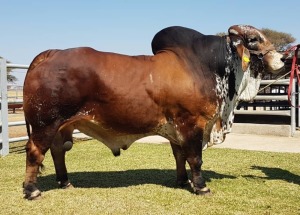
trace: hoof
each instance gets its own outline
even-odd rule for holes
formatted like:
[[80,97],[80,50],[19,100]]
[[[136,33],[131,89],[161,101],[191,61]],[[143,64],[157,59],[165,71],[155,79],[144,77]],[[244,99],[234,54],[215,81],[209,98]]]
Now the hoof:
[[41,198],[41,191],[37,189],[37,187],[33,184],[29,184],[25,186],[24,187],[23,193],[25,194],[24,198],[30,200],[37,200]]
[[65,183],[58,182],[60,188],[65,189],[71,189],[75,187],[68,181],[64,182]]
[[206,187],[199,189],[195,189],[194,191],[196,195],[208,196],[212,195],[210,189]]
[[69,183],[65,186],[61,188],[63,189],[73,189],[75,187],[70,183]]
[[201,188],[195,187],[193,183],[191,181],[190,183],[191,187],[196,195],[200,195],[205,196],[211,195],[211,192],[209,188],[207,187],[203,187]]
[[28,200],[38,200],[42,198],[41,193],[40,191],[36,191],[30,194],[25,194],[24,198]]

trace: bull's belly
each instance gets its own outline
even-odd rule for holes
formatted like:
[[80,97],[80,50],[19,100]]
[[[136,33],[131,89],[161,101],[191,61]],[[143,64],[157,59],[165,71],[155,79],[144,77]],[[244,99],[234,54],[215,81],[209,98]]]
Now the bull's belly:
[[125,150],[130,147],[132,143],[141,138],[153,135],[159,135],[163,137],[176,144],[180,144],[183,140],[179,134],[172,123],[167,123],[161,124],[155,127],[147,133],[126,133],[117,131],[112,128],[107,128],[100,122],[93,120],[81,120],[74,122],[73,127],[79,130],[83,133],[100,141],[104,144],[109,148],[110,148],[114,155],[119,155],[121,149]]
[[146,136],[152,135],[150,132],[145,134],[131,134],[120,132],[117,131],[112,128],[107,128],[104,126],[99,122],[92,120],[88,120],[90,121],[85,121],[77,122],[75,126],[75,128],[76,128],[87,135],[96,139],[100,141],[104,144],[109,148],[110,148],[114,155],[119,155],[120,153],[120,149],[126,150],[126,149],[130,147],[131,144],[137,140]]

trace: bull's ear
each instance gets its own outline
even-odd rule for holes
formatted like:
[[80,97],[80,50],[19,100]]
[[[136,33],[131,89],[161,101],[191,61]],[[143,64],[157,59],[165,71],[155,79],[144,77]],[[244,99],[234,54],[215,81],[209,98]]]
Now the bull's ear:
[[248,49],[243,45],[241,44],[239,44],[236,46],[237,52],[242,61],[242,70],[245,71],[246,71],[249,65],[250,61],[250,53]]
[[243,71],[246,71],[249,65],[250,61],[250,54],[249,50],[245,47],[245,38],[246,32],[253,28],[253,27],[245,25],[233,25],[235,26],[231,26],[228,30],[228,33],[233,43],[236,48],[238,54],[242,61],[242,67]]

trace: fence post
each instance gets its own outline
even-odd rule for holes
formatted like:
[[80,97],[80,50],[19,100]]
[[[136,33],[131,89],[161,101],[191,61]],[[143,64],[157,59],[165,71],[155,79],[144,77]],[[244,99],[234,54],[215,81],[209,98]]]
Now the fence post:
[[300,103],[300,88],[299,84],[297,84],[298,88],[297,90],[298,94],[297,104],[296,105],[297,109],[296,114],[297,123],[296,127],[298,127],[299,129],[300,125],[300,107],[299,109]]
[[291,109],[291,136],[294,136],[296,129],[296,93],[295,88],[296,88],[295,84],[296,86],[296,81],[297,81],[295,77],[294,80],[293,78],[291,85],[292,83],[291,99],[291,106],[292,104]]
[[1,105],[0,109],[1,113],[0,115],[1,121],[1,136],[2,142],[0,145],[0,156],[4,156],[9,154],[9,144],[8,125],[8,107],[7,80],[7,69],[6,60],[2,58],[0,60],[0,77],[1,97]]

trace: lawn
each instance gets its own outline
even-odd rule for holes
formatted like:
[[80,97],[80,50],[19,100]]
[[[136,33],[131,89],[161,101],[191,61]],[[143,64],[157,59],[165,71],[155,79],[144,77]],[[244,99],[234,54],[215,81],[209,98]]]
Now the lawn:
[[1,207],[0,214],[150,214],[277,214],[300,214],[300,154],[294,153],[281,153],[261,152],[227,149],[217,149],[211,148],[205,151],[203,168],[208,187],[212,189],[212,195],[204,197],[194,195],[188,190],[177,188],[175,182],[176,176],[174,159],[169,144],[134,144],[126,151],[122,151],[121,157],[114,157],[110,151],[102,144],[94,140],[78,141],[67,155],[66,160],[70,179],[76,188],[67,190],[58,189],[55,181],[54,168],[50,154],[48,152],[44,163],[46,168],[39,178],[39,186],[43,192],[42,199],[34,201],[23,200],[21,185],[24,179],[25,163],[25,154],[22,148],[12,145],[12,154],[0,159],[0,185],[1,193],[0,197]]

